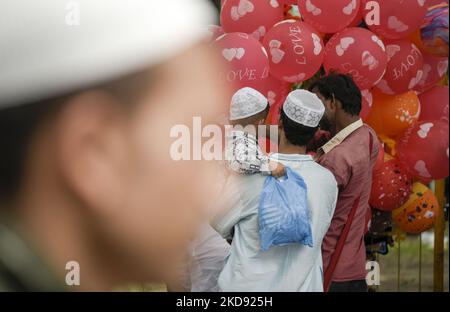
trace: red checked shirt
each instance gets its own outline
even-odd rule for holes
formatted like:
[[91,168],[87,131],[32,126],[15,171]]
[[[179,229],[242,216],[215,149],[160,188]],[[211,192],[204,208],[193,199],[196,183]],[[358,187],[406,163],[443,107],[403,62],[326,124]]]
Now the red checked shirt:
[[[371,190],[372,176],[372,171],[378,155],[379,149],[375,132],[359,120],[341,131],[319,150],[317,155],[319,164],[330,170],[334,175],[338,184],[339,192],[337,204],[331,224],[322,244],[322,250],[325,273],[345,224],[356,199],[361,195],[359,207],[357,209],[339,260],[333,275],[332,281],[340,282],[365,279],[366,273],[366,253],[364,241],[364,237],[367,226],[367,215],[371,211],[368,203]],[[373,137],[373,143],[372,153],[370,156],[370,141],[369,132]]]

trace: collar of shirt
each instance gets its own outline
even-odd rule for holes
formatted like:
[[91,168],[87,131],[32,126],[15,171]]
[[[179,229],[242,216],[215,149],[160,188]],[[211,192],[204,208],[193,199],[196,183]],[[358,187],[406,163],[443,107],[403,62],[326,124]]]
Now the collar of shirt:
[[274,160],[275,161],[279,160],[290,161],[313,161],[313,159],[311,155],[291,154],[283,154],[275,153],[270,155],[270,159]]
[[321,151],[325,154],[329,153],[332,150],[337,146],[342,143],[345,139],[355,131],[360,128],[364,125],[363,120],[359,119],[342,130],[338,133],[328,142],[320,148],[320,152]]

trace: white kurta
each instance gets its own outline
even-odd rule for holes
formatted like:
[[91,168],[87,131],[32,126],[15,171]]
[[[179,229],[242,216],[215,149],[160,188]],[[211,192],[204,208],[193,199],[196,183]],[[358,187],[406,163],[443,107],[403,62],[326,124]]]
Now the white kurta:
[[234,199],[231,209],[224,211],[212,222],[213,227],[225,238],[230,237],[234,227],[234,234],[230,255],[219,277],[219,286],[222,291],[244,292],[253,291],[262,291],[319,292],[323,291],[323,275],[321,246],[323,238],[329,227],[335,209],[338,192],[337,184],[331,172],[314,162],[311,156],[304,155],[297,155],[275,154],[270,157],[288,166],[303,177],[308,189],[308,203],[311,213],[311,224],[314,248],[298,244],[273,247],[263,253],[260,248],[258,221],[258,208],[265,177],[258,175],[233,177],[228,183],[224,196],[225,200]]

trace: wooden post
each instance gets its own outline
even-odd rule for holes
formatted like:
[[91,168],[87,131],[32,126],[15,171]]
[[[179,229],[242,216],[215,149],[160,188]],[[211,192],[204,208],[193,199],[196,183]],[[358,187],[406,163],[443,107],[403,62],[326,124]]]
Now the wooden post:
[[435,182],[435,193],[439,203],[440,207],[440,213],[437,217],[434,229],[435,230],[434,247],[434,263],[433,284],[433,288],[435,292],[443,292],[444,288],[444,246],[445,224],[445,220],[444,209],[446,201],[445,196],[445,180],[440,180]]

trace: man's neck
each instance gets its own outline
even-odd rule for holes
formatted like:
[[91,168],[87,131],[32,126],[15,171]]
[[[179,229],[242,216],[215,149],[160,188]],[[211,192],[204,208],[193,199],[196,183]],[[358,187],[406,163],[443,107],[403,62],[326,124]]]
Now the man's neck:
[[347,127],[360,119],[360,117],[347,114],[342,114],[336,121],[335,131],[334,131],[333,135],[335,135]]
[[302,146],[302,147],[294,145],[288,142],[286,138],[282,137],[281,139],[280,137],[279,149],[279,153],[284,154],[297,154],[302,155],[306,154],[306,146]]

